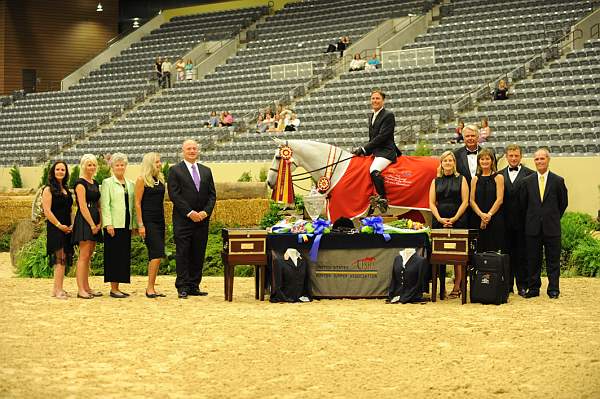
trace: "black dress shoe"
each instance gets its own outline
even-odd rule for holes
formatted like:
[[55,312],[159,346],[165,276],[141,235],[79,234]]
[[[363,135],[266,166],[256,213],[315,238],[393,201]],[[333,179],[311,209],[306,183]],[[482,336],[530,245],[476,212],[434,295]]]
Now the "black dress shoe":
[[129,297],[130,295],[131,294],[121,291],[120,291],[124,296]]
[[178,298],[183,299],[187,299],[188,297],[188,293],[185,291],[179,291],[178,294]]
[[127,298],[127,296],[123,293],[119,292],[117,293],[110,291],[110,297],[115,298]]
[[539,291],[527,291],[524,296],[525,298],[529,298],[538,297],[539,295]]
[[525,297],[527,292],[527,290],[525,289],[519,289],[518,291],[518,295],[522,297]]
[[156,295],[158,294],[154,293],[151,294],[146,291],[146,293],[145,294],[147,298],[155,298],[158,296]]
[[559,292],[553,291],[551,292],[549,292],[548,295],[550,299],[558,299],[559,297]]
[[190,290],[189,292],[188,290],[188,295],[191,296],[207,296],[208,294],[209,293],[198,290]]

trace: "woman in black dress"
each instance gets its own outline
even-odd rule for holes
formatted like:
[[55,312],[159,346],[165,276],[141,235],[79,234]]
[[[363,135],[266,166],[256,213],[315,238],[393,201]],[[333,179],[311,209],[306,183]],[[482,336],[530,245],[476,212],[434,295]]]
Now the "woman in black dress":
[[[453,151],[445,151],[440,157],[440,165],[438,168],[438,176],[431,183],[429,194],[429,205],[433,215],[432,228],[467,228],[467,222],[465,212],[468,206],[469,194],[468,185],[465,178],[456,171],[456,159]],[[453,298],[460,297],[461,293],[460,283],[462,276],[461,266],[455,265],[454,270],[455,275],[454,286],[448,297]]]
[[134,205],[134,184],[124,176],[128,161],[127,156],[122,153],[114,153],[111,158],[110,163],[112,176],[103,180],[101,190],[102,223],[104,230],[104,283],[111,283],[110,298],[127,298],[129,294],[120,290],[119,283],[130,283],[131,247],[131,241],[132,229],[137,228]]
[[72,221],[71,212],[73,201],[72,196],[67,184],[69,178],[68,167],[64,161],[56,161],[50,168],[48,175],[48,182],[42,193],[42,204],[47,226],[47,254],[49,258],[49,263],[54,266],[54,284],[52,296],[58,299],[67,299],[68,295],[63,288],[64,274],[72,264],[73,248],[71,241],[71,234],[73,225]]
[[103,295],[100,291],[92,290],[89,285],[89,273],[91,257],[95,249],[96,242],[102,242],[100,198],[100,192],[98,183],[93,178],[97,169],[97,160],[95,156],[91,154],[86,154],[82,156],[80,163],[81,176],[75,183],[75,187],[76,199],[78,207],[73,225],[72,242],[79,246],[79,255],[77,263],[76,273],[78,289],[78,298],[87,299]]
[[140,235],[145,241],[148,251],[148,282],[146,292],[148,298],[164,297],[166,295],[156,292],[155,287],[155,283],[161,261],[165,256],[165,227],[164,210],[165,180],[162,171],[160,156],[161,155],[155,152],[151,152],[144,155],[141,166],[141,176],[138,177],[135,184],[135,201],[137,220]]
[[470,203],[474,213],[480,218],[480,228],[476,251],[481,252],[492,251],[497,252],[504,249],[504,219],[502,213],[502,206],[504,194],[504,179],[502,174],[497,173],[495,157],[490,149],[485,148],[477,154],[477,172],[471,182]]

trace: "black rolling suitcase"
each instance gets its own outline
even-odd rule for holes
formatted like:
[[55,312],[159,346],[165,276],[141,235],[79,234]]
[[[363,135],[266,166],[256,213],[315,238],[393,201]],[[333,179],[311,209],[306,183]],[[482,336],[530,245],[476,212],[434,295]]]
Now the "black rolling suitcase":
[[493,304],[499,305],[508,301],[509,289],[510,270],[509,255],[505,254],[499,254],[495,252],[486,252],[473,255],[473,264],[470,273],[470,300],[472,303]]

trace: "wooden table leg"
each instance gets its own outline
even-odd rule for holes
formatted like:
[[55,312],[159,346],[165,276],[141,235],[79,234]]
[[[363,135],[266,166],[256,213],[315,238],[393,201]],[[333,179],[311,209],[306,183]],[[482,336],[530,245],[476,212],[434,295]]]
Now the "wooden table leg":
[[467,300],[467,278],[466,273],[467,275],[467,270],[466,263],[465,265],[464,263],[460,265],[462,273],[461,284],[462,305],[466,304]]
[[259,265],[261,266],[257,266],[257,270],[260,269],[260,291],[259,289],[260,295],[260,301],[264,301],[265,292],[264,291],[265,283],[266,265]]
[[443,265],[438,265],[438,266],[440,270],[439,274],[440,292],[440,300],[444,300],[445,298],[446,286],[445,287],[446,279],[446,266],[445,264]]
[[259,293],[260,289],[259,286],[260,272],[259,265],[254,265],[254,270],[255,290],[255,299],[258,300],[259,298]]
[[228,270],[228,301],[232,303],[234,276],[234,267],[233,265],[229,265]]
[[229,266],[226,260],[226,257],[223,258],[224,268],[224,300],[227,301],[229,297],[228,292],[228,270]]
[[438,269],[438,265],[436,264],[432,264],[432,287],[431,300],[432,302],[436,302],[437,298],[437,289]]

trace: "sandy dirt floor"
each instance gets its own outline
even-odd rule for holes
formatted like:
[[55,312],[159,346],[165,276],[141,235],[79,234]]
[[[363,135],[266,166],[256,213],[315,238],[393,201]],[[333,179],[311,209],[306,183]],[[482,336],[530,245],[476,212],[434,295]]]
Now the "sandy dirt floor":
[[[456,300],[418,305],[387,305],[381,300],[324,300],[306,304],[272,304],[254,300],[253,279],[236,278],[233,303],[223,302],[223,278],[205,278],[202,286],[210,296],[178,300],[175,294],[173,277],[159,277],[159,289],[169,295],[163,299],[144,298],[145,278],[135,277],[125,290],[132,294],[128,300],[108,298],[108,287],[99,276],[92,279],[92,288],[101,289],[106,295],[92,300],[70,299],[62,301],[50,297],[51,280],[20,279],[11,276],[8,255],[0,253],[0,398],[140,398],[144,397],[173,398],[422,398],[600,398],[600,279],[562,279],[562,297],[555,301],[544,296],[528,300],[511,296],[509,304],[500,306],[462,305]],[[76,294],[75,279],[67,278],[65,289]]]

